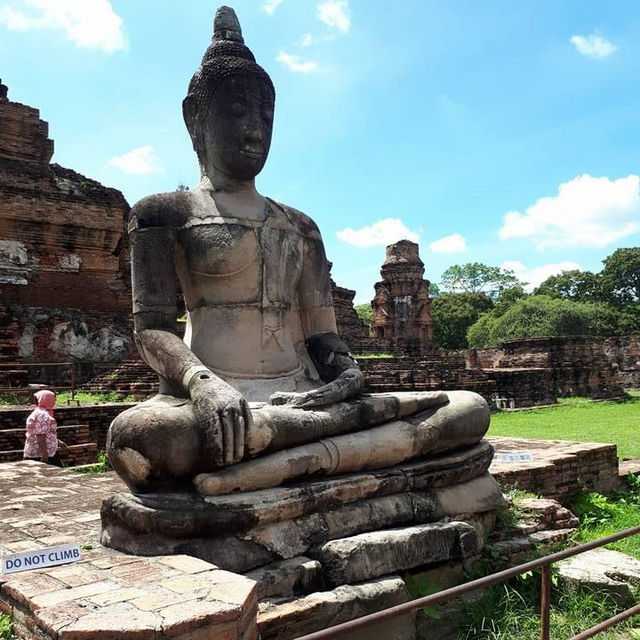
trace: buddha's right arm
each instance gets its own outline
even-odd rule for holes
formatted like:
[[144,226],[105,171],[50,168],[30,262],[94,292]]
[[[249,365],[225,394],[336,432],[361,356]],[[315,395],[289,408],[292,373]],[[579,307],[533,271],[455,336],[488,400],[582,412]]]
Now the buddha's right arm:
[[169,385],[166,392],[191,398],[196,418],[202,429],[212,468],[233,464],[243,458],[246,431],[251,428],[252,418],[248,405],[242,395],[208,369],[180,338],[176,331],[177,313],[177,276],[175,266],[176,233],[174,229],[161,225],[142,227],[135,224],[130,233],[134,324],[137,343],[144,361]]
[[143,358],[155,372],[165,380],[175,392],[188,393],[190,379],[196,371],[205,371],[206,367],[185,344],[176,332],[177,310],[177,278],[174,261],[175,245],[175,231],[165,226],[135,227],[130,234],[134,325],[136,341]]

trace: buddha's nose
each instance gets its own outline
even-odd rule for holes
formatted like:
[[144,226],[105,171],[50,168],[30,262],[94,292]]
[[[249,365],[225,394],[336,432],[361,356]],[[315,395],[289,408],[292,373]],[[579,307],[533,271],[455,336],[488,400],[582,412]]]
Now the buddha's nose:
[[245,135],[246,142],[250,144],[261,144],[264,139],[264,135],[262,129],[258,126],[253,126],[248,129]]

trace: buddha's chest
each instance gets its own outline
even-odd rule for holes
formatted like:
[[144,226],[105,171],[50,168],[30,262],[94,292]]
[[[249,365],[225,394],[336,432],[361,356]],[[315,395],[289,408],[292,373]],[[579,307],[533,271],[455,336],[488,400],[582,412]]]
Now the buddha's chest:
[[186,298],[206,303],[223,304],[239,302],[251,302],[262,303],[275,302],[289,304],[293,301],[302,266],[303,250],[303,237],[296,229],[267,223],[261,224],[217,223],[197,223],[184,228],[179,232],[177,262]]

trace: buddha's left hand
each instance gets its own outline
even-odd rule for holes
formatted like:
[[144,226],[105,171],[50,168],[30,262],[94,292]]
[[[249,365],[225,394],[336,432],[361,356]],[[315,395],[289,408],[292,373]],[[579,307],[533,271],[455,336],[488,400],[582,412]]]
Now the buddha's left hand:
[[316,389],[305,392],[277,392],[270,397],[269,402],[273,405],[286,405],[298,408],[307,409],[331,405],[357,396],[362,390],[364,383],[364,377],[359,369],[352,368],[344,371],[333,381]]

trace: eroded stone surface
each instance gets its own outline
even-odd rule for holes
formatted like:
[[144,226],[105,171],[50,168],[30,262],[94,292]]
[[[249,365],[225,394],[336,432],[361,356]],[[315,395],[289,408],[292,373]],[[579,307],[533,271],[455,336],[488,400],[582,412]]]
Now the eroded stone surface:
[[557,564],[558,575],[564,582],[576,586],[581,586],[596,590],[600,590],[618,600],[621,604],[629,606],[635,602],[633,590],[640,586],[640,561],[633,557],[623,553],[607,549],[599,548],[584,553]]
[[389,574],[395,571],[402,571],[439,562],[468,557],[478,552],[477,538],[474,529],[470,524],[459,522],[443,522],[417,526],[371,532],[343,539],[333,540],[321,546],[315,554],[323,565],[330,584],[335,585],[354,583]]
[[258,600],[275,597],[289,597],[323,590],[325,586],[321,564],[316,560],[303,556],[299,556],[291,559],[273,563],[247,573],[246,577],[257,582]]
[[[492,449],[486,442],[456,453],[371,472],[340,476],[258,491],[202,498],[193,493],[169,492],[135,495],[124,493],[115,495],[103,504],[103,518],[105,522],[120,522],[135,532],[179,538],[231,533],[332,509],[362,500],[411,491],[418,492],[467,482],[486,473],[492,458]],[[490,506],[484,507],[477,492],[466,491],[467,496],[442,492],[442,500],[453,504],[442,507],[442,512],[451,513],[451,507],[465,506],[460,500],[466,500],[467,511],[472,512],[494,508]],[[495,484],[489,493],[495,494]]]
[[[456,486],[455,492],[448,487],[374,497],[341,505],[338,499],[335,504],[297,518],[267,523],[239,531],[232,535],[226,534],[220,524],[210,525],[217,517],[216,505],[207,505],[214,515],[208,519],[204,510],[199,529],[193,526],[197,518],[195,510],[189,517],[185,511],[184,527],[177,518],[172,529],[167,527],[161,510],[157,516],[158,527],[155,532],[151,526],[135,531],[128,526],[145,510],[122,495],[116,504],[113,498],[103,505],[103,541],[115,548],[145,555],[177,553],[189,553],[232,571],[245,572],[268,563],[307,554],[309,550],[327,541],[379,529],[432,522],[445,518],[493,511],[502,504],[503,498],[498,485],[487,473],[474,479]],[[120,508],[125,510],[125,518],[120,518],[118,514]],[[128,504],[134,504],[133,512],[127,512]],[[150,513],[148,522],[154,522],[154,514]],[[104,508],[113,509],[104,517]],[[209,534],[205,535],[207,521]]]
[[[357,585],[345,585],[330,591],[318,592],[305,597],[282,603],[263,602],[259,605],[258,625],[262,640],[289,640],[351,619],[406,602],[412,599],[406,588],[404,581],[398,575],[384,578]],[[415,612],[396,619],[392,623],[368,628],[356,634],[340,636],[344,640],[365,640],[375,638],[390,640],[415,640]]]

